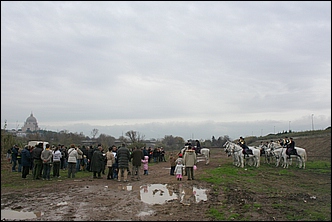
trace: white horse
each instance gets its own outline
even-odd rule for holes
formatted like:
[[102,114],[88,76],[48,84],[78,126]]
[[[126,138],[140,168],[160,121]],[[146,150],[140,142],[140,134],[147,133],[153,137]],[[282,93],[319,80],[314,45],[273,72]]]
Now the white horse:
[[296,147],[295,148],[297,155],[290,155],[291,158],[289,159],[287,154],[286,153],[287,148],[282,147],[279,143],[275,142],[270,142],[272,143],[269,143],[268,147],[271,148],[271,151],[276,158],[277,160],[276,166],[279,166],[280,161],[284,161],[283,162],[281,166],[284,168],[288,168],[292,163],[292,158],[297,158],[298,162],[298,167],[301,168],[305,169],[305,163],[307,160],[307,154],[305,149],[304,148]]
[[229,141],[226,141],[224,145],[223,146],[225,149],[224,150],[228,157],[231,156],[233,157],[233,165],[237,165],[237,161],[238,162],[236,157],[232,151],[231,149],[231,145]]
[[282,155],[283,149],[282,147],[275,148],[271,147],[273,148],[267,148],[266,151],[268,154],[268,155],[272,156],[272,159],[275,159],[275,164],[277,168],[280,165],[278,164],[283,164],[281,165],[283,168],[284,164],[285,160],[284,160]]
[[295,148],[297,155],[290,154],[290,159],[289,159],[287,154],[286,153],[286,149],[288,148],[282,148],[285,150],[282,153],[283,158],[285,161],[284,168],[288,168],[291,162],[291,158],[295,157],[296,158],[299,160],[298,163],[299,164],[298,167],[301,168],[305,169],[305,163],[307,160],[307,154],[305,149],[300,147],[295,147]]
[[233,158],[233,165],[237,166],[238,167],[244,167],[244,162],[242,154],[242,149],[240,150],[235,150],[234,147],[234,143],[230,142],[231,141],[226,141],[223,147],[225,147],[225,151],[227,155],[228,156],[232,156]]
[[252,151],[255,165],[253,166],[259,167],[260,165],[260,149],[256,148],[257,147],[248,146],[250,150],[251,149]]
[[234,162],[236,166],[241,167],[243,168],[245,164],[245,160],[248,159],[248,160],[252,159],[253,160],[253,164],[255,167],[259,167],[260,165],[260,150],[254,147],[249,147],[253,154],[248,154],[249,157],[245,158],[244,154],[242,153],[243,149],[242,147],[237,144],[236,144],[232,142],[228,141],[223,145],[226,147],[225,151],[231,153],[231,155],[234,155]]
[[260,149],[260,155],[264,157],[264,163],[270,164],[271,162],[272,164],[272,157],[273,157],[270,151],[270,150],[266,144],[262,144],[264,145],[261,145],[257,148]]
[[[205,159],[205,164],[208,165],[210,160],[210,149],[206,148],[201,148],[200,151],[200,153],[197,153],[197,156],[203,156]],[[181,154],[184,155],[186,150],[188,149],[188,146],[186,146],[182,149],[181,150]]]

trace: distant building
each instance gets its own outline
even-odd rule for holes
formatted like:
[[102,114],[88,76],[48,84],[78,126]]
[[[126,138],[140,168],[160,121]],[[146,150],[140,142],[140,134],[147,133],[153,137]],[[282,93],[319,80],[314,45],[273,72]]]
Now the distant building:
[[38,125],[37,120],[33,115],[31,112],[31,115],[27,118],[25,124],[24,122],[24,126],[22,128],[22,132],[34,132],[39,130],[39,129]]

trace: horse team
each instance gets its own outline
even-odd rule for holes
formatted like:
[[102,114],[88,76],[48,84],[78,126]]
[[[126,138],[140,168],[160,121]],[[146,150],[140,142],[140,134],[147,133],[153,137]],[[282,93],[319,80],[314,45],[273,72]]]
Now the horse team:
[[233,157],[233,165],[243,168],[246,164],[257,167],[261,166],[260,165],[260,160],[262,155],[266,163],[270,163],[274,160],[276,167],[281,166],[284,168],[288,168],[292,163],[292,158],[296,158],[297,162],[299,168],[305,169],[305,163],[307,160],[307,156],[305,148],[295,147],[298,155],[290,155],[290,159],[286,152],[286,148],[282,147],[279,143],[275,142],[271,142],[267,144],[264,144],[259,147],[248,146],[252,150],[252,154],[243,154],[243,150],[241,146],[235,143],[230,141],[226,141],[226,142],[223,146],[227,155]]

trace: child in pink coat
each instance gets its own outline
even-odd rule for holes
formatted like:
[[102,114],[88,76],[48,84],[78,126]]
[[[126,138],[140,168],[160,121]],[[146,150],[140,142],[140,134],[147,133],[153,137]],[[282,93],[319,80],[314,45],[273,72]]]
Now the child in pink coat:
[[144,156],[144,159],[141,160],[142,164],[143,162],[143,166],[144,174],[142,175],[148,175],[148,162],[149,156]]

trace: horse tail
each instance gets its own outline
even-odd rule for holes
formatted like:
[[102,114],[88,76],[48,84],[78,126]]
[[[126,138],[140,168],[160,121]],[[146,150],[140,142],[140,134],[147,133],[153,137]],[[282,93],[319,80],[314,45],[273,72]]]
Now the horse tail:
[[304,152],[304,160],[307,161],[307,154],[305,149]]

